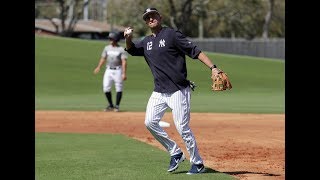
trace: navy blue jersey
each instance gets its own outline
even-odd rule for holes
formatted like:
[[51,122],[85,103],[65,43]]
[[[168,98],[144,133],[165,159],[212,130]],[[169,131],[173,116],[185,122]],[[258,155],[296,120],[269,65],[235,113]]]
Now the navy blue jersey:
[[144,56],[146,61],[149,66],[154,77],[154,91],[162,93],[171,93],[185,88],[189,85],[189,81],[187,79],[187,70],[186,66],[185,55],[187,55],[193,59],[197,59],[199,54],[201,51],[191,42],[179,31],[168,27],[163,27],[156,37],[152,35],[146,37],[142,40],[135,44],[133,43],[130,49],[126,50],[126,51],[133,56]]

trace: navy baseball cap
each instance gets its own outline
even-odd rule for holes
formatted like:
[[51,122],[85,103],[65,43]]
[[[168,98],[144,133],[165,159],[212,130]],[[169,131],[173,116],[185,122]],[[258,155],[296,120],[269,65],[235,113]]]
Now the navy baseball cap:
[[116,32],[110,32],[108,36],[108,39],[112,39],[116,41],[119,41],[119,34]]
[[154,12],[160,15],[159,11],[155,8],[148,8],[144,11],[143,16],[143,20],[146,20],[147,15]]

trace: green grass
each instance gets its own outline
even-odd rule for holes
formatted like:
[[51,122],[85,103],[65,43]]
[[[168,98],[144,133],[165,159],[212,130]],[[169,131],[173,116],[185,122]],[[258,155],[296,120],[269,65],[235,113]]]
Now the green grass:
[[[56,180],[65,179],[69,180],[106,179],[137,179],[141,180],[158,179],[213,179],[222,180],[235,179],[230,176],[216,171],[207,167],[207,172],[198,176],[189,176],[185,174],[191,168],[188,160],[182,163],[176,173],[170,174],[166,172],[169,160],[168,153],[154,147],[121,135],[91,134],[41,133],[36,133],[35,144],[35,174],[37,180]],[[97,75],[93,75],[93,71],[99,60],[101,52],[106,42],[54,37],[41,37],[35,36],[35,98],[36,110],[78,110],[85,111],[100,110],[107,104],[102,89],[102,81],[103,71]],[[231,80],[233,87],[231,91],[212,93],[210,89],[211,82],[209,69],[200,62],[187,58],[188,78],[197,84],[197,88],[192,94],[192,112],[223,112],[246,113],[284,113],[284,62],[280,60],[221,54],[207,52],[207,54],[219,67],[227,72]],[[121,111],[145,111],[146,105],[153,88],[153,78],[149,69],[143,58],[129,56],[128,63],[128,79],[124,85],[124,91],[121,106]]]
[[[106,100],[102,90],[102,82],[103,70],[97,75],[93,75],[93,71],[99,60],[101,52],[107,42],[66,38],[39,37],[35,36],[35,98],[36,110],[75,110],[88,111],[97,110],[99,111],[106,106]],[[209,69],[199,61],[187,58],[188,78],[196,83],[197,87],[192,94],[192,112],[218,112],[241,113],[284,113],[285,80],[284,73],[284,61],[276,59],[260,58],[244,56],[240,56],[206,52],[207,54],[218,67],[226,71],[230,78],[233,86],[231,91],[211,93],[211,73]],[[124,90],[121,105],[121,110],[126,111],[144,111],[149,97],[153,89],[153,78],[149,69],[143,57],[134,57],[129,55],[128,62],[128,70],[127,74],[128,78],[124,85]],[[115,92],[113,88],[113,98],[115,101]]]
[[207,171],[201,175],[190,176],[185,174],[190,169],[190,164],[188,160],[184,161],[173,174],[168,173],[167,170],[170,158],[167,153],[157,148],[127,137],[121,135],[93,134],[75,134],[53,133],[36,133],[35,150],[35,175],[37,180],[85,180],[92,179],[96,180],[117,179],[122,180],[137,179],[142,180],[159,179],[163,180],[166,179],[170,180],[185,179],[205,179],[230,180],[235,178],[207,167]]

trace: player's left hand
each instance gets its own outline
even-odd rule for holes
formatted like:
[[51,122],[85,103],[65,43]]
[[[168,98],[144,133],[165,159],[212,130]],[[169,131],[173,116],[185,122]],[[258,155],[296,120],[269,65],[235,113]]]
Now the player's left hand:
[[126,74],[122,74],[122,79],[125,80],[127,79]]
[[212,71],[212,77],[211,75],[212,83],[212,91],[223,91],[227,89],[229,89],[229,91],[232,87],[230,80],[226,73],[220,69],[216,68],[213,68]]
[[97,74],[100,70],[100,68],[98,66],[96,69],[95,67],[94,74]]

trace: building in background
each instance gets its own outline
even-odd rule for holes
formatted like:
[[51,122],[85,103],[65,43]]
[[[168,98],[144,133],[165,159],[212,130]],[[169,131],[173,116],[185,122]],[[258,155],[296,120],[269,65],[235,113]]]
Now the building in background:
[[[111,26],[111,25],[105,22],[103,22],[92,20],[78,20],[78,21],[70,37],[76,38],[87,39],[103,40],[107,39],[109,32],[114,31],[120,32],[120,34],[123,34],[125,27],[115,25]],[[49,19],[35,19],[35,33],[38,34],[54,35],[58,35],[56,28],[53,24]],[[61,28],[61,23],[59,19],[55,19],[55,22],[58,26],[59,31]]]

